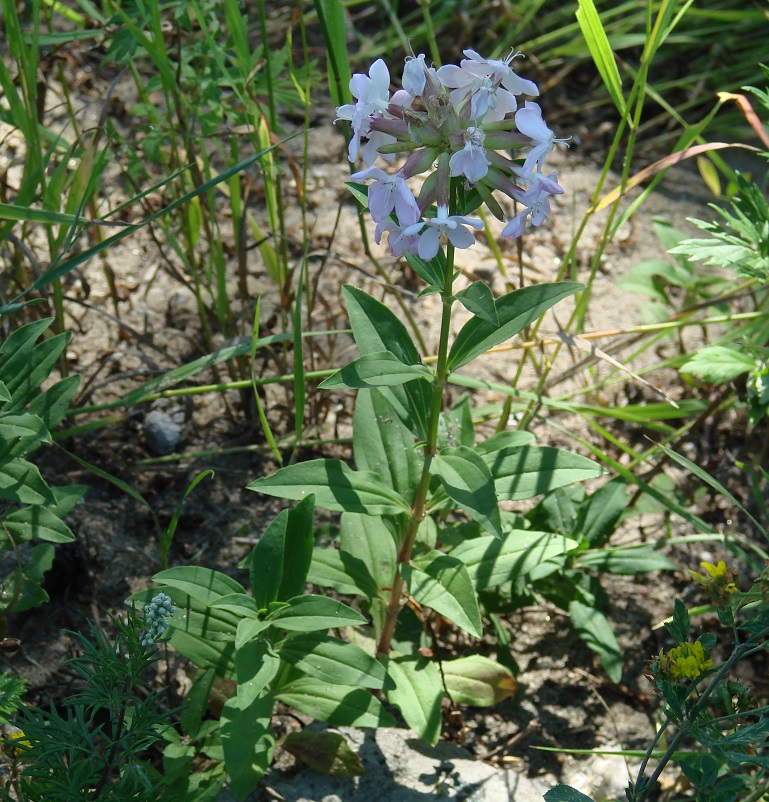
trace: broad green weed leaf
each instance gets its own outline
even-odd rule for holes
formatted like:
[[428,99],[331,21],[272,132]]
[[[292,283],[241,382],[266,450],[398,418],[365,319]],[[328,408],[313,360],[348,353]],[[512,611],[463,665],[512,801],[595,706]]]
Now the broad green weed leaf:
[[401,538],[394,529],[395,523],[384,518],[347,513],[341,517],[340,542],[340,550],[342,554],[347,554],[365,564],[377,587],[386,587],[391,584],[394,576],[397,557],[396,543]]
[[478,638],[482,637],[482,622],[476,594],[473,584],[464,565],[460,560],[437,551],[433,551],[407,564],[402,565],[402,574],[408,586],[410,594],[422,605],[429,607]]
[[52,337],[37,344],[26,356],[20,366],[15,358],[10,359],[8,364],[18,364],[14,377],[6,376],[6,366],[0,367],[0,374],[3,378],[7,388],[11,393],[13,403],[21,406],[31,402],[37,396],[39,387],[49,376],[51,371],[70,338],[72,333],[66,332]]
[[329,510],[354,512],[371,515],[396,515],[403,512],[410,512],[410,506],[400,495],[382,484],[374,474],[362,471],[355,471],[338,459],[316,459],[284,467],[271,476],[261,478],[249,484],[248,489],[278,497],[300,500],[314,493],[316,506]]
[[603,546],[613,533],[625,509],[627,502],[627,484],[622,478],[618,477],[606,484],[590,496],[580,509],[580,522],[578,535],[582,537],[593,547]]
[[525,575],[539,564],[565,553],[576,549],[578,545],[577,541],[547,532],[538,532],[527,530],[511,530],[501,541],[493,536],[485,536],[468,540],[451,549],[450,555],[464,563],[477,590],[494,587]]
[[366,563],[341,549],[331,548],[315,548],[307,581],[321,587],[328,587],[334,589],[337,593],[362,596],[366,598],[372,598],[380,594],[379,588],[370,573]]
[[[39,539],[59,543],[70,542],[75,539],[73,534],[67,525],[47,507],[36,505],[9,512],[2,520],[5,526],[17,544],[34,539]],[[0,528],[0,548],[6,548],[10,547],[4,528]]]
[[179,566],[156,573],[152,578],[154,582],[180,590],[203,605],[207,605],[223,596],[234,593],[245,594],[245,588],[235,580],[220,572],[205,568],[201,566]]
[[55,429],[63,419],[80,383],[80,375],[73,375],[58,382],[32,400],[28,407],[29,412],[39,416],[50,430]]
[[21,458],[16,458],[4,465],[0,465],[0,498],[23,504],[40,505],[54,502],[55,500],[50,489],[42,477],[37,467]]
[[495,327],[499,326],[500,322],[493,294],[490,288],[485,282],[478,280],[469,285],[466,289],[460,291],[455,294],[456,299],[469,311],[479,318]]
[[314,718],[336,726],[377,727],[394,726],[396,722],[369,691],[362,688],[344,685],[335,685],[310,677],[303,677],[282,687],[276,695],[277,699]]
[[[359,289],[347,285],[343,287],[344,299],[354,337],[361,355],[377,352],[388,351],[406,365],[418,365],[419,354],[406,328],[399,318],[387,307]],[[424,438],[431,395],[431,388],[426,382],[415,381],[398,387],[387,388],[382,390],[391,402],[401,418],[418,437]]]
[[680,372],[693,375],[706,382],[715,384],[726,383],[731,381],[741,374],[752,371],[756,368],[756,359],[751,354],[731,348],[722,346],[711,346],[700,349],[679,368]]
[[252,551],[241,564],[249,570],[249,581],[258,608],[265,608],[273,601],[284,601],[297,595],[303,591],[312,556],[314,498],[311,494],[290,510],[284,510],[271,522]]
[[269,621],[250,617],[248,618],[243,618],[238,622],[235,637],[235,649],[239,649],[245,644],[257,637],[270,626]]
[[387,387],[401,385],[417,379],[431,380],[432,372],[427,366],[416,364],[405,364],[389,351],[380,351],[365,354],[339,370],[320,384],[321,389],[353,389]]
[[179,714],[182,733],[189,738],[195,738],[201,727],[206,713],[210,695],[216,674],[212,669],[208,669],[196,678],[185,697]]
[[242,708],[239,704],[237,696],[229,698],[222,709],[220,731],[225,764],[232,791],[237,798],[243,799],[255,789],[259,781],[272,762],[275,743],[275,738],[271,725],[271,719],[274,701],[269,692],[254,699],[248,707]]
[[382,689],[385,683],[386,675],[384,667],[357,645],[320,633],[294,635],[284,642],[279,651],[280,658],[295,666],[308,675],[327,683],[377,689]]
[[517,448],[506,448],[484,455],[483,459],[494,478],[495,489],[499,499],[508,501],[528,499],[571,483],[601,476],[605,471],[596,461],[571,452],[549,447],[524,446]]
[[341,602],[324,596],[308,594],[289,600],[289,606],[281,608],[266,619],[275,629],[282,630],[307,632],[311,631],[323,631],[333,628],[363,624],[367,621],[364,617]]
[[583,285],[571,282],[530,285],[497,298],[495,306],[500,325],[495,325],[476,316],[470,319],[460,330],[451,347],[448,360],[448,368],[451,372],[470,362],[490,349],[513,337],[556,303],[581,289]]
[[441,701],[443,694],[440,674],[436,665],[418,655],[400,656],[393,652],[382,659],[388,674],[394,685],[385,691],[387,700],[399,708],[407,724],[423,740],[432,745],[436,744],[440,736],[441,724]]
[[570,786],[564,785],[559,785],[546,792],[544,796],[545,802],[595,802],[592,798],[575,789]]
[[343,295],[355,341],[362,355],[387,351],[396,357],[403,365],[416,365],[419,361],[419,353],[404,324],[389,308],[361,290],[346,284],[343,288]]
[[453,703],[477,706],[492,706],[514,694],[517,687],[517,683],[511,671],[500,664],[482,655],[471,655],[469,656],[442,662],[441,667],[447,691]]
[[527,431],[503,431],[495,434],[478,443],[475,447],[476,452],[485,456],[501,450],[505,448],[518,448],[522,446],[531,445],[535,440],[535,436]]
[[639,574],[657,570],[675,570],[679,568],[651,544],[613,549],[602,549],[580,553],[576,558],[575,567],[614,574],[625,575]]
[[220,597],[210,602],[209,606],[213,609],[227,610],[238,616],[255,617],[259,614],[259,610],[253,598],[243,593],[232,593]]
[[242,710],[248,710],[269,685],[276,675],[280,667],[280,658],[275,653],[269,643],[263,640],[252,640],[239,647],[235,653],[234,660],[237,679],[237,686],[236,695],[238,707]]
[[235,649],[235,643],[230,639],[217,641],[177,629],[172,629],[169,643],[180,654],[201,669],[213,669],[217,676],[234,679],[235,675],[234,657]]
[[459,505],[476,521],[488,531],[501,538],[501,522],[494,480],[485,461],[473,450],[464,446],[459,446],[449,449],[445,449],[431,461],[431,471],[440,478],[446,494]]
[[28,454],[44,443],[51,443],[51,436],[42,419],[35,415],[24,412],[0,414],[0,463]]
[[586,645],[597,654],[603,667],[612,681],[616,683],[620,682],[622,677],[622,653],[607,619],[603,613],[594,608],[575,600],[569,604],[569,613],[572,624],[575,630]]
[[402,423],[387,397],[377,390],[361,390],[356,399],[353,426],[353,451],[356,467],[360,470],[370,471],[411,504],[421,473],[422,461],[417,457],[413,433]]

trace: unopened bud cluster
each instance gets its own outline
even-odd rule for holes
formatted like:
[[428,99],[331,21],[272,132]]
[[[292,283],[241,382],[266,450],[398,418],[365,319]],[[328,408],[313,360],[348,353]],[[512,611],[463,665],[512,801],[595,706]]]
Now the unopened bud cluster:
[[[352,175],[355,181],[372,181],[368,188],[369,209],[376,224],[376,242],[388,231],[390,249],[396,257],[409,252],[429,261],[447,239],[455,248],[467,248],[475,242],[472,231],[483,228],[482,220],[451,212],[451,179],[461,177],[466,187],[476,189],[480,199],[499,220],[507,219],[493,192],[500,192],[523,207],[513,219],[507,221],[501,236],[515,239],[523,234],[527,221],[538,227],[550,214],[550,196],[563,193],[555,172],[544,174],[545,158],[559,141],[548,127],[537,102],[518,98],[539,96],[537,84],[516,74],[510,65],[517,52],[502,60],[485,59],[469,48],[459,66],[428,67],[422,54],[407,59],[402,78],[402,89],[390,93],[390,72],[382,59],[375,61],[367,74],[354,74],[349,87],[356,102],[338,107],[337,117],[351,122],[352,132],[348,153],[351,162],[361,156],[366,168]],[[389,162],[397,154],[408,154],[403,166],[391,175],[373,163],[380,157]],[[410,189],[408,179],[428,172],[416,197]],[[517,160],[499,151],[523,151]],[[435,205],[435,215],[424,216]]]
[[158,638],[164,634],[169,625],[169,620],[171,616],[177,609],[169,596],[163,593],[159,593],[153,597],[150,603],[145,606],[144,611],[145,632],[142,638],[141,642],[144,647],[148,646],[155,642]]

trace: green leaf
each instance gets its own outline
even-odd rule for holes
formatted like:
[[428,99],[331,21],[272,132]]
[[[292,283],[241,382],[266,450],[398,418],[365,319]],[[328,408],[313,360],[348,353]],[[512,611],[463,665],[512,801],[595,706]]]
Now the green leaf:
[[400,495],[383,485],[374,474],[363,471],[355,471],[338,459],[316,459],[284,467],[271,476],[261,478],[249,484],[248,489],[274,496],[300,500],[314,493],[316,505],[327,510],[354,512],[370,515],[396,515],[403,512],[410,512],[410,507]]
[[620,76],[614,54],[596,8],[592,0],[578,0],[578,8],[576,12],[576,18],[605,87],[620,114],[624,116],[626,109],[625,101],[623,96]]
[[284,601],[302,593],[312,558],[313,548],[313,527],[314,497],[311,493],[291,510],[284,510],[271,522],[248,557],[242,563],[249,571],[249,582],[258,608],[265,608],[273,601]]
[[260,611],[253,598],[243,593],[232,593],[223,596],[212,601],[209,606],[213,609],[220,609],[229,611],[240,617],[256,617]]
[[317,595],[308,594],[289,600],[289,606],[280,608],[266,619],[274,627],[280,630],[299,631],[305,632],[314,631],[324,631],[332,628],[348,626],[365,623],[367,619],[340,601]]
[[357,645],[320,633],[312,633],[289,637],[280,648],[279,654],[282,659],[298,668],[310,676],[328,683],[376,689],[382,689],[386,679],[386,673],[384,667]]
[[431,471],[440,478],[446,494],[459,505],[476,521],[488,531],[500,537],[502,536],[500,515],[493,477],[484,459],[473,450],[464,446],[459,446],[449,449],[445,449],[431,461]]
[[171,632],[169,643],[177,652],[201,669],[213,669],[217,676],[234,679],[235,675],[234,657],[235,651],[235,644],[232,640],[220,641],[213,641],[207,636],[200,636],[174,628]]
[[23,504],[38,505],[55,502],[52,492],[42,477],[36,466],[20,458],[16,458],[4,465],[0,465],[0,498]]
[[602,613],[594,608],[575,600],[569,603],[569,613],[573,627],[585,644],[597,654],[603,667],[612,681],[616,683],[620,683],[622,676],[622,653],[607,619]]
[[275,738],[271,725],[271,719],[274,701],[268,692],[257,698],[245,709],[240,707],[236,696],[229,698],[222,709],[220,729],[225,765],[229,777],[231,789],[236,798],[243,799],[255,789],[259,781],[272,762],[275,743]]
[[234,659],[237,681],[236,699],[238,707],[242,710],[247,710],[252,706],[274,678],[280,667],[280,659],[274,652],[269,644],[262,640],[252,640],[239,647],[235,653]]
[[752,371],[756,366],[756,359],[750,354],[735,349],[722,346],[710,346],[701,349],[688,359],[680,368],[680,372],[693,375],[709,383],[717,384],[730,382],[741,374]]
[[72,375],[58,382],[32,400],[28,407],[28,411],[39,416],[50,431],[56,428],[64,417],[80,383],[80,375]]
[[624,512],[627,503],[626,482],[621,477],[617,477],[604,485],[589,497],[580,510],[580,524],[579,533],[590,545],[595,547],[603,545],[614,532],[618,523]]
[[236,593],[245,594],[245,588],[235,580],[220,572],[205,568],[201,566],[180,566],[159,572],[152,577],[154,582],[180,590],[204,606],[226,595]]
[[[406,365],[418,365],[419,354],[403,323],[390,309],[362,291],[346,284],[343,288],[344,299],[355,341],[362,355],[388,350]],[[426,382],[416,381],[400,386],[382,389],[405,424],[420,438],[425,438],[432,389]]]
[[385,691],[387,700],[399,708],[408,726],[423,740],[432,745],[436,744],[440,736],[441,724],[441,700],[443,695],[440,674],[436,665],[428,660],[417,655],[399,656],[394,653],[382,659],[389,677],[395,685]]
[[400,542],[402,538],[392,527],[394,523],[386,519],[349,513],[344,513],[341,518],[340,539],[340,552],[364,563],[375,583],[377,588],[388,587],[392,584],[397,560],[397,549],[396,542]]
[[503,541],[490,535],[465,541],[451,550],[450,555],[464,563],[477,590],[481,590],[497,586],[525,575],[539,564],[565,553],[576,549],[579,545],[576,541],[551,533],[526,530],[513,530],[505,534]]
[[594,802],[594,800],[570,786],[564,785],[559,785],[550,789],[545,793],[544,798],[546,802]]
[[[59,543],[70,542],[75,539],[69,527],[47,507],[36,505],[10,512],[2,519],[5,526],[17,544],[31,540],[35,538],[51,542]],[[0,528],[0,548],[5,548],[9,546],[7,537],[4,529]]]
[[535,437],[531,432],[518,430],[519,431],[507,431],[499,432],[491,436],[480,442],[475,446],[477,453],[484,455],[488,455],[506,448],[517,448],[524,446],[530,445],[535,441]]
[[465,308],[477,317],[497,328],[500,323],[493,294],[490,288],[485,282],[479,280],[470,284],[467,288],[456,293],[455,297]]
[[575,566],[581,569],[586,569],[624,575],[639,574],[657,570],[675,570],[679,568],[652,545],[640,545],[642,546],[625,547],[614,549],[604,549],[580,553],[576,558]]
[[212,669],[208,669],[199,675],[194,681],[184,699],[184,703],[179,713],[182,733],[189,738],[194,739],[201,727],[206,713],[209,700],[215,677],[215,673]]
[[363,561],[341,549],[329,548],[315,548],[307,581],[321,587],[329,587],[342,594],[362,596],[366,598],[373,598],[380,595],[379,587],[371,575],[367,566]]
[[249,617],[241,619],[237,624],[235,640],[235,646],[236,650],[241,648],[245,644],[252,640],[269,628],[270,622],[265,620]]
[[0,463],[28,454],[44,443],[51,443],[51,436],[42,419],[35,415],[24,412],[11,412],[0,415]]
[[365,354],[339,370],[320,384],[321,389],[353,389],[397,386],[416,379],[432,380],[433,373],[427,366],[416,364],[405,364],[389,351],[380,351]]
[[[439,292],[444,283],[442,274],[431,261],[425,260],[416,255],[406,252],[404,256],[410,266],[426,283],[430,289],[434,289],[435,292]],[[437,258],[441,268],[445,269],[445,258],[441,259],[441,251]],[[425,290],[420,295],[425,294]]]
[[4,403],[12,401],[11,396],[4,382],[0,381],[0,403]]
[[429,607],[478,638],[482,637],[482,625],[480,611],[474,586],[464,565],[460,560],[437,551],[432,551],[409,564],[403,564],[401,569],[410,593],[418,603]]
[[441,667],[446,689],[453,703],[477,706],[492,706],[514,694],[517,688],[517,683],[511,671],[500,664],[482,655],[471,655],[469,656],[442,662]]
[[331,685],[326,682],[310,677],[303,677],[282,687],[276,695],[277,699],[314,718],[336,726],[376,727],[395,726],[395,721],[376,698],[367,690],[345,685]]
[[527,499],[575,482],[598,477],[604,473],[604,469],[595,461],[577,454],[550,447],[524,446],[519,448],[504,448],[490,454],[483,455],[483,459],[493,477],[497,496],[500,500],[513,501]]
[[362,390],[357,395],[353,424],[353,451],[356,468],[375,474],[385,484],[411,503],[421,474],[422,462],[416,455],[414,435],[401,421],[389,400],[378,390]]
[[282,741],[282,747],[304,763],[314,771],[331,776],[348,777],[364,775],[364,769],[360,759],[340,733],[331,731],[316,732],[306,729],[301,731],[288,733]]
[[685,605],[680,599],[676,599],[674,603],[674,611],[672,621],[665,623],[665,627],[677,643],[684,643],[688,641],[690,625],[689,620],[689,614]]
[[[52,337],[36,345],[29,351],[23,351],[24,358],[19,365],[19,358],[23,354],[17,353],[0,367],[0,374],[12,396],[13,404],[21,406],[33,401],[41,384],[49,377],[51,371],[70,338],[71,334],[67,332]],[[7,374],[13,364],[16,371],[12,377]]]
[[582,288],[581,284],[570,282],[563,282],[528,286],[504,295],[496,300],[496,309],[500,325],[494,325],[476,316],[470,319],[461,329],[451,347],[448,360],[448,368],[451,372],[470,362],[483,353],[509,339],[535,320],[545,311],[561,300]]

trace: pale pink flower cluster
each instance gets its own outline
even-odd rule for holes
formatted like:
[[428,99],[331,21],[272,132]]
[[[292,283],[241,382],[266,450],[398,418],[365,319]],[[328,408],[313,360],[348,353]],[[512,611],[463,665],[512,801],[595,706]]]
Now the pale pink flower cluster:
[[[375,237],[378,243],[386,230],[390,248],[395,257],[409,252],[429,261],[447,241],[457,248],[469,248],[475,240],[472,231],[484,227],[480,219],[449,213],[451,206],[451,179],[461,177],[466,188],[477,190],[478,204],[484,201],[494,214],[504,220],[502,209],[491,193],[500,192],[517,201],[523,209],[503,227],[502,237],[518,238],[528,223],[539,227],[550,214],[550,196],[563,193],[555,172],[545,174],[545,160],[557,143],[562,143],[544,122],[540,106],[530,98],[540,95],[535,83],[519,76],[510,66],[517,52],[502,60],[486,59],[468,48],[460,65],[446,65],[436,69],[428,66],[423,54],[406,59],[400,89],[391,94],[389,70],[382,59],[375,61],[367,74],[354,74],[349,87],[356,102],[337,107],[338,119],[350,121],[352,130],[348,153],[351,162],[361,157],[366,168],[353,174],[354,181],[372,181],[368,188],[369,209],[376,225]],[[379,158],[389,163],[397,153],[408,153],[408,158],[398,171],[391,175],[373,163]],[[416,197],[408,184],[408,179],[428,172]],[[512,158],[500,151],[528,149]],[[435,216],[423,216],[435,205]]]

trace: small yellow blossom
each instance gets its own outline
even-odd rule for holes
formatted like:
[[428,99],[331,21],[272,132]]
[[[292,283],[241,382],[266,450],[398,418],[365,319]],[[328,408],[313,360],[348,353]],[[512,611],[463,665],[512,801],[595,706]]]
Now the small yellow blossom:
[[661,669],[674,677],[695,679],[712,666],[714,662],[707,658],[701,643],[698,641],[693,644],[688,643],[682,643],[667,653],[661,652],[659,658]]
[[20,730],[17,730],[6,733],[5,737],[8,741],[12,741],[18,743],[17,747],[6,745],[9,747],[8,751],[15,755],[19,755],[28,749],[32,749],[32,744],[25,736],[24,732]]
[[700,583],[715,602],[725,603],[729,595],[739,592],[735,582],[733,573],[727,566],[725,561],[721,560],[715,565],[704,561],[699,563],[706,573],[702,574],[689,568],[689,572],[693,579]]

